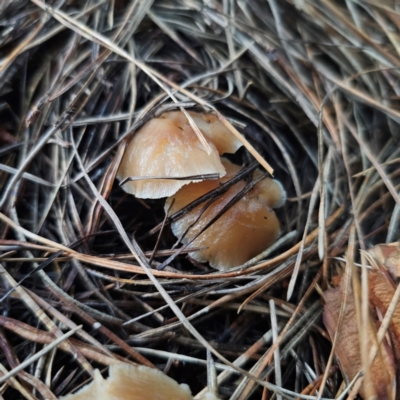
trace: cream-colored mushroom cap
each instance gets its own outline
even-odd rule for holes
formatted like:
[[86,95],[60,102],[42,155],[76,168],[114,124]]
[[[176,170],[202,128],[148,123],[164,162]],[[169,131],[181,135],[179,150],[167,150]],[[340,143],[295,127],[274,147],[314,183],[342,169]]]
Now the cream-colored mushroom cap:
[[[199,113],[188,111],[189,115],[193,118],[194,122],[201,131],[216,147],[220,155],[227,153],[234,153],[243,145],[240,141],[232,135],[232,134],[214,114],[208,113]],[[171,120],[185,132],[193,131],[185,115],[180,111],[166,112],[160,117]]]
[[206,137],[211,149],[211,154],[207,153],[192,129],[183,129],[168,118],[154,118],[145,124],[134,136],[127,148],[120,165],[117,176],[120,181],[130,177],[136,178],[147,177],[153,178],[126,182],[122,187],[127,192],[141,198],[160,198],[170,196],[177,192],[181,187],[193,181],[193,179],[184,180],[164,179],[153,179],[159,177],[186,177],[200,175],[217,174],[221,177],[225,175],[225,170],[220,160],[218,151],[213,143]]
[[[205,247],[207,249],[190,253],[191,257],[200,262],[209,262],[211,266],[219,270],[226,270],[243,264],[267,248],[278,238],[280,227],[279,221],[272,208],[282,205],[286,196],[280,183],[269,178],[265,178],[230,208],[217,220],[191,243],[191,247]],[[205,203],[198,206],[178,220],[172,223],[172,231],[179,239],[187,230],[194,223],[182,240],[185,245],[200,232],[236,194],[246,187],[246,182],[240,181],[219,197],[199,216],[203,209]],[[234,177],[239,172],[240,167],[226,160],[222,160],[227,173],[223,178],[217,181],[205,181],[188,185],[179,190],[175,195],[168,198],[165,207],[172,214],[178,211],[196,199]],[[256,171],[255,176],[259,176],[262,172]]]
[[62,400],[191,400],[192,396],[189,387],[184,384],[179,385],[177,382],[158,370],[143,366],[135,366],[123,363],[111,365],[109,369],[109,377],[105,380],[97,369],[95,372],[94,380],[90,383],[74,394],[61,397]]

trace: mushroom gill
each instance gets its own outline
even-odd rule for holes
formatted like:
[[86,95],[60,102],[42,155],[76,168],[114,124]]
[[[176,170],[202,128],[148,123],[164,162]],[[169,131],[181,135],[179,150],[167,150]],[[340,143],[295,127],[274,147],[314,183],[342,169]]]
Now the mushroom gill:
[[[278,238],[280,227],[279,221],[272,207],[278,207],[284,203],[286,196],[281,184],[277,181],[266,177],[258,183],[214,222],[190,244],[195,247],[202,247],[206,249],[190,253],[191,257],[200,262],[208,262],[214,268],[221,270],[227,270],[243,264],[267,248]],[[205,208],[206,201],[172,223],[172,230],[175,236],[179,238],[183,235],[182,242],[187,244],[241,191],[246,187],[246,182],[240,181],[216,199],[211,205]],[[225,176],[217,181],[205,181],[188,185],[179,190],[175,195],[168,198],[165,207],[171,214],[180,210],[188,204],[232,178],[240,171],[240,167],[228,161],[223,159],[222,162],[227,172]],[[261,171],[256,171],[255,178],[261,175]]]

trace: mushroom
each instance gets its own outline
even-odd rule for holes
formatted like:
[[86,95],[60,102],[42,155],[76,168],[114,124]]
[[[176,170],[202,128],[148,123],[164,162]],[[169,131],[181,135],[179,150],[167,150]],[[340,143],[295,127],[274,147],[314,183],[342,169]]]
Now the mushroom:
[[[179,384],[174,380],[158,370],[144,366],[140,366],[123,363],[118,363],[110,366],[109,371],[109,377],[105,380],[98,369],[94,370],[94,377],[93,381],[85,386],[77,392],[60,398],[60,400],[193,400],[189,387],[185,384]],[[213,394],[208,392],[199,398],[199,400],[220,400]]]
[[[224,271],[241,265],[267,248],[278,238],[280,227],[279,221],[272,208],[281,206],[285,201],[286,195],[279,181],[267,178],[259,182],[246,194],[215,221],[192,242],[192,240],[238,193],[246,187],[246,182],[240,181],[231,187],[221,195],[208,207],[204,209],[206,202],[199,205],[179,219],[172,223],[172,232],[185,244],[191,243],[191,245],[206,249],[189,253],[193,259],[200,262],[208,262],[213,268]],[[239,172],[240,167],[226,160],[221,160],[227,172],[225,176],[217,181],[205,181],[197,183],[192,183],[180,189],[175,195],[168,198],[165,205],[165,210],[172,214],[180,210],[193,201],[234,177]],[[256,171],[254,175],[256,179],[261,176],[261,171]]]
[[[234,153],[243,145],[240,141],[232,135],[232,134],[214,114],[208,113],[198,113],[190,111],[188,113],[193,119],[195,123],[200,130],[216,147],[220,155],[227,153]],[[169,119],[182,129],[184,133],[192,129],[185,115],[180,111],[173,112],[169,112],[165,113],[160,117]]]
[[225,175],[225,171],[219,157],[222,152],[235,152],[241,145],[217,118],[211,114],[190,113],[207,141],[211,149],[210,154],[204,149],[185,116],[182,112],[171,112],[163,114],[160,118],[155,118],[147,122],[135,135],[129,144],[122,159],[117,175],[118,179],[122,181],[128,178],[134,178],[122,185],[124,190],[140,198],[160,198],[173,195],[182,187],[190,182],[202,180],[205,175],[213,174],[221,177]]
[[92,382],[84,387],[76,393],[61,397],[62,400],[154,400],[158,399],[167,400],[191,400],[192,396],[189,387],[185,384],[180,385],[174,380],[158,370],[143,366],[138,366],[122,363],[110,365],[109,372],[109,377],[104,380],[99,370],[95,370],[94,378]]

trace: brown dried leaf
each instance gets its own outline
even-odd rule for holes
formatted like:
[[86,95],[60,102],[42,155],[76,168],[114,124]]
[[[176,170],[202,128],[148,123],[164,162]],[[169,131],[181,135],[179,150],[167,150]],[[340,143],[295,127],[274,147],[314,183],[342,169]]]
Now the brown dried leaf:
[[[369,294],[371,303],[380,310],[382,314],[386,313],[391,302],[394,294],[395,290],[392,283],[387,275],[387,273],[383,271],[372,271],[369,276]],[[400,308],[396,306],[393,316],[391,320],[390,329],[394,334],[398,341],[400,341]]]
[[379,244],[368,250],[368,254],[370,254],[381,266],[385,267],[393,278],[396,279],[400,277],[400,242],[395,242],[393,243],[384,244]]
[[[358,318],[357,318],[354,295],[351,287],[347,296],[347,303],[344,308],[343,319],[336,346],[335,353],[343,373],[351,381],[363,368],[360,348]],[[379,353],[370,367],[370,375],[373,382],[366,382],[372,386],[377,399],[393,399],[392,392],[395,376],[393,358],[386,343],[381,348]],[[337,329],[345,285],[343,279],[338,287],[324,292],[325,305],[323,315],[323,322],[332,340],[333,340]],[[369,348],[372,348],[375,342],[375,333],[372,326],[362,329],[368,329],[368,336]],[[366,394],[366,383],[364,381],[359,393],[364,399]]]

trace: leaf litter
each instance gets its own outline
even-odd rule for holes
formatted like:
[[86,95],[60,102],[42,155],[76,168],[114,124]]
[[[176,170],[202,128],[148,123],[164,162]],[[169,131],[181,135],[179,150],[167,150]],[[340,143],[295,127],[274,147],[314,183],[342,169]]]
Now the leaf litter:
[[[158,368],[180,384],[188,384],[196,399],[207,394],[223,399],[316,398],[396,397],[400,332],[398,309],[400,176],[399,171],[399,14],[394,2],[290,0],[286,1],[188,0],[57,2],[6,0],[0,3],[0,266],[0,319],[1,395],[5,398],[57,398],[74,392],[93,379],[95,369],[108,376],[107,368],[117,362]],[[164,216],[164,200],[139,199],[125,193],[115,178],[129,139],[151,118],[179,110],[189,113],[211,112],[244,147],[227,158],[243,167],[238,175],[179,212]],[[203,248],[186,248],[173,237],[170,226],[204,201],[214,201],[240,180],[250,184],[257,168],[263,169],[280,181],[289,196],[285,205],[276,211],[281,225],[281,238],[268,250],[230,271],[216,271],[207,264],[194,261],[189,253]],[[207,149],[207,144],[190,117],[190,126]]]

